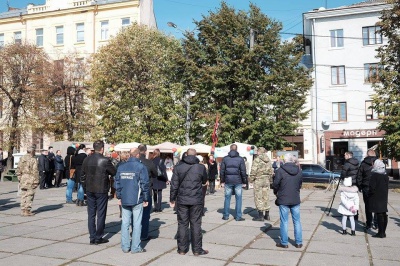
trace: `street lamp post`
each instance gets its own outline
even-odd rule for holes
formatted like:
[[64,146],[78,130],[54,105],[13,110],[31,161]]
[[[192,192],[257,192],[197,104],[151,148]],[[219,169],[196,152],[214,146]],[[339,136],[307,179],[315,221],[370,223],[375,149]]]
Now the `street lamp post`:
[[186,134],[185,132],[186,138],[186,145],[190,145],[190,129],[191,125],[190,110],[190,98],[195,96],[196,93],[194,92],[187,91],[185,96],[186,100]]

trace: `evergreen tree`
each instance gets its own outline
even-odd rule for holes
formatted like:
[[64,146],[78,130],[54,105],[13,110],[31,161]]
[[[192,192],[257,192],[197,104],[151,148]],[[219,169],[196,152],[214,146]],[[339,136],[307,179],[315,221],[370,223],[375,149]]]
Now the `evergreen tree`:
[[392,4],[392,8],[383,11],[381,18],[381,33],[387,40],[388,43],[378,48],[378,56],[381,66],[379,74],[379,82],[374,84],[376,94],[374,96],[374,108],[382,120],[378,128],[385,131],[384,144],[387,149],[389,159],[392,158],[400,159],[400,37],[399,33],[400,23],[400,2],[391,0],[387,2]]
[[280,149],[289,144],[280,136],[289,135],[294,135],[295,129],[299,126],[298,122],[306,118],[308,111],[303,109],[307,95],[312,84],[308,70],[299,65],[302,56],[301,43],[297,41],[282,41],[279,33],[282,29],[282,25],[263,14],[257,6],[251,4],[248,12],[237,11],[223,2],[217,12],[211,12],[200,21],[195,22],[198,30],[197,35],[187,32],[183,41],[183,49],[187,59],[183,76],[183,80],[186,90],[196,92],[196,96],[191,99],[191,110],[192,122],[191,139],[204,138],[203,142],[211,142],[211,135],[216,115],[220,113],[219,142],[222,146],[236,141],[250,143],[270,149]]

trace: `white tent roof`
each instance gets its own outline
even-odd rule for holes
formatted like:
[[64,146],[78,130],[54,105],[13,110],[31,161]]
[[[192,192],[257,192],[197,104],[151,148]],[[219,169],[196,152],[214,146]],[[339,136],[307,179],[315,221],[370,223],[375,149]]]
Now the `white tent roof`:
[[131,143],[123,143],[117,144],[114,148],[115,151],[130,151],[131,148],[137,148],[140,144],[141,143],[133,142]]
[[195,149],[197,153],[204,153],[209,154],[211,151],[211,146],[205,144],[200,143],[196,144],[187,146],[183,146],[181,147],[182,151],[182,153],[186,151],[190,148],[191,148]]
[[173,143],[169,142],[165,142],[154,146],[148,146],[147,149],[149,152],[153,152],[155,149],[159,149],[161,153],[173,153],[172,149],[175,148],[177,149],[181,147],[180,145]]

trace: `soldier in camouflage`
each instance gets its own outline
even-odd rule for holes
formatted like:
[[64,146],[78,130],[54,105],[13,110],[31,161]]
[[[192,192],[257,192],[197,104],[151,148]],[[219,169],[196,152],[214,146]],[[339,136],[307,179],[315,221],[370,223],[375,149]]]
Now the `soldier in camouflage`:
[[[254,183],[254,197],[256,208],[258,211],[258,217],[253,218],[254,221],[259,221],[270,220],[269,212],[270,208],[269,198],[270,184],[272,181],[273,173],[274,173],[271,162],[270,158],[267,156],[265,148],[262,147],[257,150],[258,156],[254,160],[252,166],[250,176],[250,182]],[[265,210],[265,215],[263,214]]]
[[21,216],[31,216],[35,214],[31,212],[33,197],[34,199],[35,190],[39,184],[38,165],[37,160],[35,157],[35,146],[31,146],[33,147],[28,148],[26,155],[22,156],[18,164],[17,173],[18,178],[21,191]]

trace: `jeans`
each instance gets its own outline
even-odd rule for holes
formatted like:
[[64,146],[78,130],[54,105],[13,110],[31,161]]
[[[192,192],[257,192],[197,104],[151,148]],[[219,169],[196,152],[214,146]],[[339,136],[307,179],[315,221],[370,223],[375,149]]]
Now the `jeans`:
[[83,201],[84,199],[84,190],[82,184],[78,184],[77,197],[78,200]]
[[152,191],[153,190],[149,189],[148,194],[148,206],[143,208],[142,221],[141,239],[143,239],[143,240],[148,238],[149,228],[150,217],[152,206],[152,202],[151,195]]
[[67,180],[66,196],[66,200],[67,202],[71,202],[72,200],[72,195],[73,189],[75,185],[75,180],[70,178],[70,179]]
[[291,206],[281,205],[279,206],[280,216],[280,226],[281,244],[284,245],[288,245],[288,216],[290,210],[290,214],[291,213],[294,226],[294,230],[295,242],[297,244],[302,244],[302,227],[300,219],[300,204],[296,205],[289,205]]
[[233,190],[234,188],[235,192],[235,198],[236,202],[235,207],[236,216],[235,219],[237,220],[242,218],[242,184],[225,184],[225,196],[224,207],[223,218],[229,218],[229,214],[231,198]]
[[[143,208],[143,203],[132,206],[122,206],[122,213],[121,236],[121,247],[123,251],[127,251],[131,250],[132,253],[139,252],[143,249],[140,247],[141,239],[140,240],[142,226],[141,224],[142,220]],[[130,235],[129,230],[132,221],[132,238],[130,242]]]

